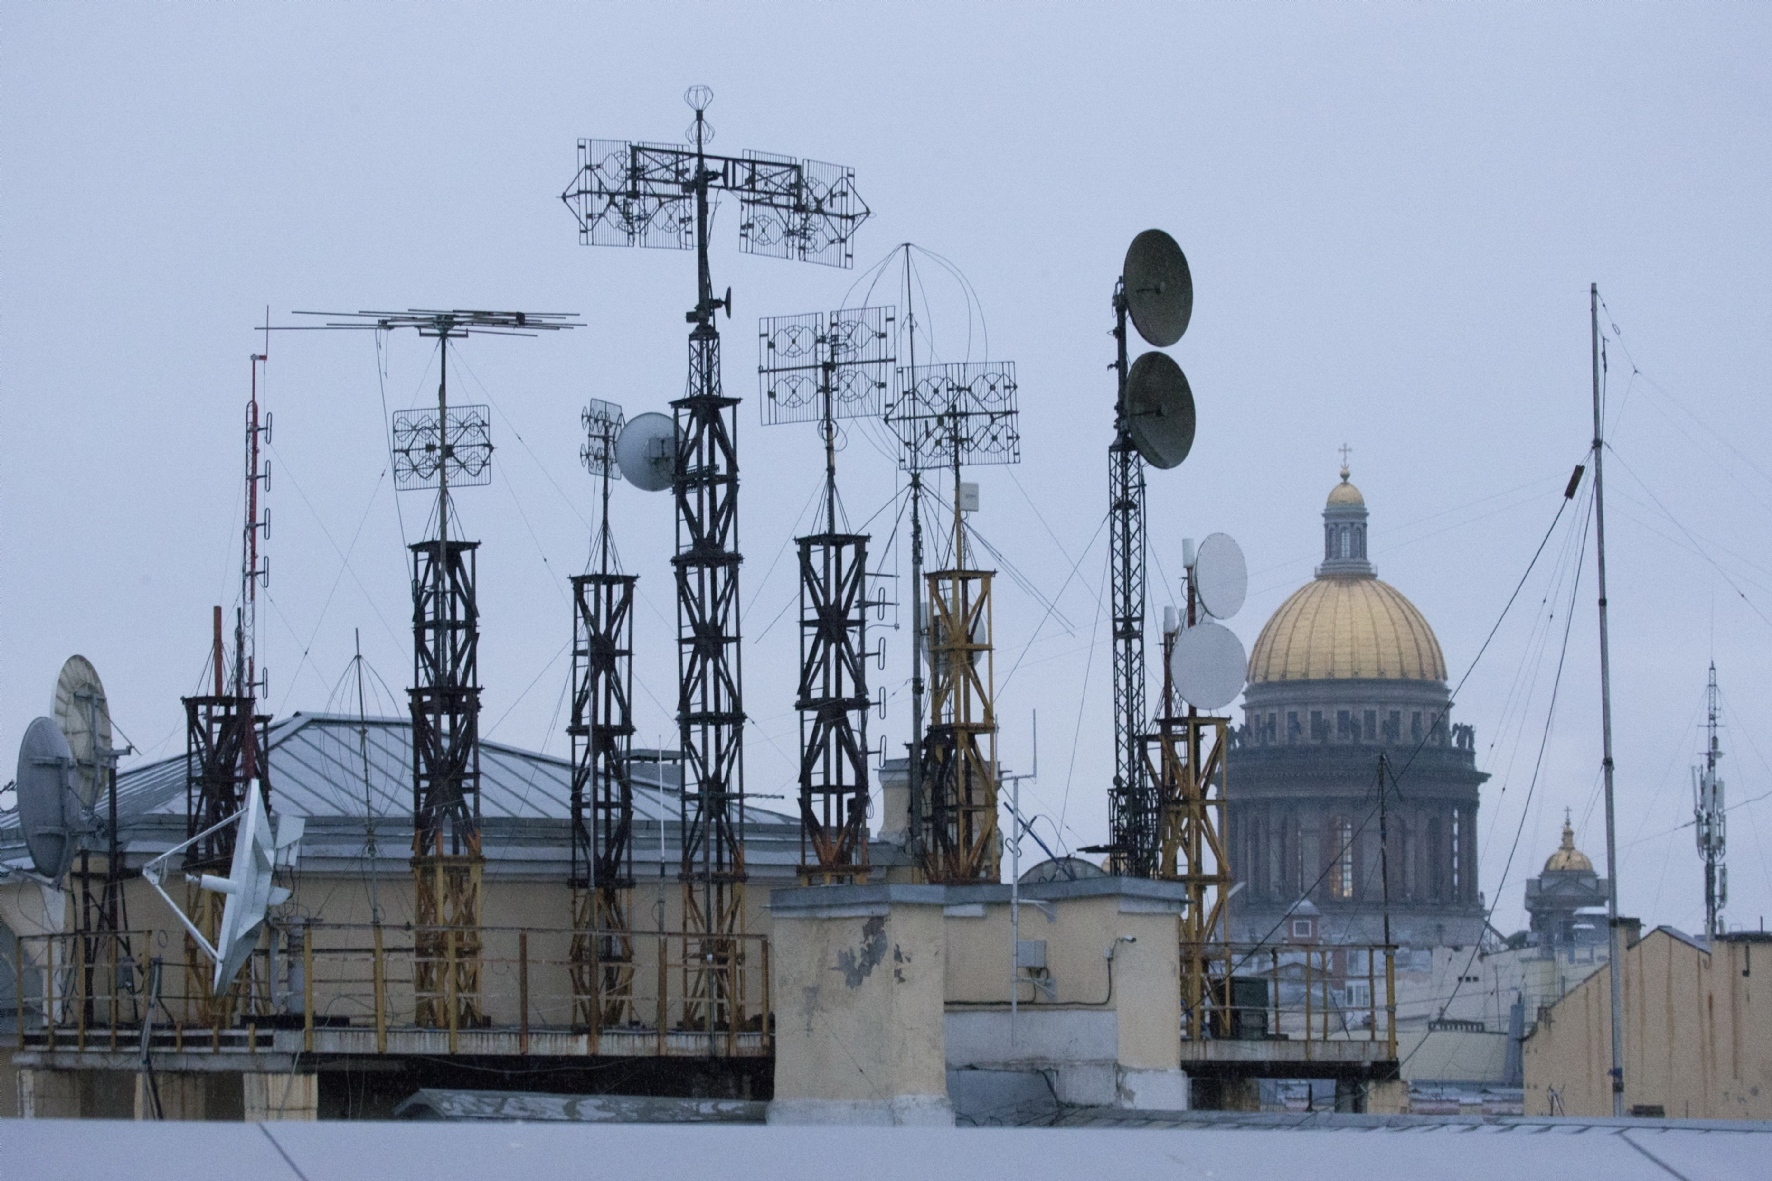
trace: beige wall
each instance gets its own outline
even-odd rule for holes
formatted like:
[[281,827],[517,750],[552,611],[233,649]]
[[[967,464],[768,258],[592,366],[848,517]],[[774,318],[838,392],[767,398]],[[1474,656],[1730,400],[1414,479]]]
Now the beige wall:
[[[487,877],[482,886],[483,947],[482,1008],[498,1025],[515,1026],[519,1019],[519,929],[528,929],[530,1024],[535,1027],[571,1024],[572,1004],[569,970],[571,899],[565,882]],[[370,886],[362,876],[300,873],[291,905],[280,910],[285,922],[295,915],[314,920],[316,1014],[370,1022],[374,1012],[373,976],[370,959],[372,907]],[[183,930],[164,900],[140,879],[126,884],[126,906],[131,930],[151,932],[152,952],[166,959],[163,993],[174,1015],[194,1025],[203,1023],[195,1010],[179,1002],[189,989],[182,966],[186,952]],[[411,1022],[410,933],[401,929],[413,912],[413,880],[403,874],[379,878],[373,892],[382,916],[384,949],[388,954],[387,1003],[390,1024]],[[632,892],[629,920],[636,930],[656,930],[662,897],[665,929],[681,931],[683,888],[673,875],[661,884],[655,879],[639,883]],[[658,940],[642,937],[635,941],[637,999],[644,1005],[655,1004]],[[780,882],[752,882],[745,898],[745,929],[753,935],[770,933],[769,889]],[[185,885],[170,876],[165,887],[175,900],[183,902]],[[283,989],[290,964],[284,965],[276,982],[260,981],[260,988]],[[673,961],[681,955],[681,945],[674,940],[667,953]],[[750,964],[759,985],[764,965]]]
[[944,969],[942,918],[940,905],[883,902],[787,911],[778,916],[771,948],[777,1006],[777,1052],[771,1120],[797,1122],[907,1122],[905,1112],[917,1112],[916,1123],[947,1109],[942,1004]]
[[[1146,909],[1140,899],[1103,895],[1021,905],[1020,940],[1045,942],[1051,995],[1034,987],[1030,970],[1020,972],[1019,1004],[1029,1014],[1058,1008],[1097,1009],[1113,1013],[1117,1023],[1118,1063],[1126,1068],[1171,1070],[1179,1068],[1180,989],[1179,984],[1179,915],[1164,909]],[[985,1002],[1008,1006],[1012,939],[1009,904],[992,902],[948,907],[945,928],[947,955],[946,1001],[973,1007]]]
[[[1626,1106],[1657,1105],[1671,1118],[1772,1119],[1772,969],[1772,940],[1717,940],[1709,953],[1659,928],[1627,950],[1622,959]],[[1536,1029],[1524,1044],[1525,1115],[1549,1114],[1552,1088],[1560,1098],[1563,1115],[1611,1116],[1609,973],[1600,970],[1541,1015]]]

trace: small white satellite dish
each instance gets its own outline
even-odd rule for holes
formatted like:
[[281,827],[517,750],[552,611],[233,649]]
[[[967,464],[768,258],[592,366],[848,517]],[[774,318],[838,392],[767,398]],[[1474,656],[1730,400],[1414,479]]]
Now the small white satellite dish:
[[[298,843],[306,826],[303,817],[282,817],[273,829],[260,792],[252,787],[241,812],[161,855],[143,867],[143,875],[173,910],[183,926],[215,963],[212,988],[217,994],[226,989],[251,954],[269,908],[287,900],[290,892],[271,883],[281,852]],[[213,946],[162,888],[164,873],[172,857],[212,833],[230,824],[239,825],[228,877],[206,874],[186,877],[201,888],[226,895],[222,918]]]
[[637,416],[626,423],[617,439],[615,449],[617,464],[623,477],[637,488],[646,491],[658,491],[672,487],[675,472],[676,431],[673,419],[661,413],[649,412]]
[[94,807],[105,782],[104,768],[112,753],[112,726],[104,689],[93,665],[82,655],[74,655],[65,662],[58,677],[53,697],[52,714],[68,741],[74,762],[74,787],[86,808]]
[[41,716],[30,723],[21,742],[16,776],[20,825],[35,872],[53,883],[59,883],[71,866],[81,828],[81,806],[74,782],[74,757],[67,739],[53,719]]
[[1213,533],[1200,543],[1193,567],[1195,588],[1201,603],[1209,614],[1218,619],[1229,619],[1240,610],[1246,598],[1248,580],[1246,562],[1239,545],[1226,533]]
[[1170,668],[1176,690],[1184,700],[1201,709],[1215,710],[1227,705],[1242,691],[1245,681],[1247,658],[1243,645],[1236,635],[1222,625],[1208,620],[1182,631],[1176,638],[1170,657]]

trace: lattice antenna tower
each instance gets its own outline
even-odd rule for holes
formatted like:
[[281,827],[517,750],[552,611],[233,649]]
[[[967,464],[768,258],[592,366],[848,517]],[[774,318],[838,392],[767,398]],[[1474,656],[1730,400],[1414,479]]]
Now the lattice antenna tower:
[[451,405],[447,381],[450,342],[473,335],[531,336],[578,326],[567,314],[472,310],[412,310],[299,314],[332,315],[325,328],[387,332],[409,328],[438,341],[439,379],[435,406],[394,412],[392,427],[392,454],[396,491],[434,491],[436,537],[412,544],[414,664],[410,701],[413,761],[414,983],[418,1024],[450,1029],[481,1023],[480,977],[482,856],[480,802],[477,565],[477,542],[450,536],[452,489],[488,485],[493,448],[487,405]]
[[[1159,852],[1157,791],[1147,770],[1144,746],[1146,729],[1145,616],[1147,597],[1145,463],[1169,468],[1183,461],[1193,438],[1192,401],[1178,367],[1165,354],[1151,352],[1129,365],[1128,320],[1148,342],[1163,347],[1174,343],[1185,330],[1191,312],[1192,289],[1185,259],[1169,235],[1152,229],[1135,238],[1112,296],[1116,387],[1114,440],[1110,445],[1110,587],[1113,610],[1113,666],[1115,765],[1110,794],[1110,854],[1117,871],[1130,876],[1157,876]],[[1185,431],[1161,429],[1178,426],[1185,415]]]
[[1716,770],[1722,755],[1719,740],[1719,692],[1715,665],[1713,661],[1709,667],[1707,690],[1707,738],[1703,766],[1694,769],[1694,805],[1697,848],[1704,865],[1706,933],[1713,938],[1726,933],[1722,914],[1727,901],[1725,785]]
[[799,794],[801,821],[801,877],[807,884],[865,881],[868,874],[867,818],[869,801],[867,719],[870,703],[867,679],[868,537],[841,528],[836,479],[838,419],[877,418],[883,411],[895,358],[896,315],[889,306],[766,318],[761,322],[759,373],[763,424],[816,421],[825,448],[824,529],[800,538],[801,672],[796,703],[801,719]]
[[845,267],[852,265],[852,237],[868,215],[847,167],[756,152],[724,157],[707,151],[714,130],[705,117],[713,92],[698,85],[684,95],[695,116],[684,146],[581,139],[578,172],[561,197],[577,219],[582,244],[695,249],[697,257],[697,302],[689,313],[689,373],[685,396],[672,403],[676,421],[677,553],[675,559],[679,631],[679,732],[683,763],[681,878],[685,929],[708,937],[687,953],[698,968],[686,1021],[704,1025],[711,1039],[735,1009],[726,989],[743,929],[743,713],[738,569],[736,408],[740,400],[722,394],[716,308],[731,309],[731,294],[716,300],[708,260],[709,223],[720,193],[736,194],[741,208],[740,247],[743,252]]
[[[918,853],[924,875],[932,882],[996,881],[998,877],[996,733],[991,588],[994,572],[975,569],[968,563],[964,517],[972,491],[961,479],[964,464],[1012,464],[1019,461],[1017,386],[1013,361],[901,365],[895,395],[884,416],[898,438],[901,467],[913,476],[913,496],[921,491],[916,477],[928,468],[947,468],[952,476],[951,561],[925,577],[930,614],[926,642],[930,673],[929,724],[912,756],[917,765],[912,794]],[[920,558],[918,520],[913,520],[913,558]]]
[[[257,714],[256,698],[267,686],[254,652],[257,589],[268,583],[269,564],[259,548],[271,529],[269,509],[260,507],[260,496],[271,488],[271,467],[260,451],[272,439],[272,414],[261,414],[258,383],[268,358],[268,312],[264,351],[250,354],[250,391],[245,413],[244,515],[241,538],[240,598],[233,627],[233,660],[227,660],[221,606],[214,607],[212,626],[213,694],[184,698],[187,737],[186,788],[187,839],[198,838],[184,856],[184,869],[193,881],[204,872],[226,877],[233,857],[237,827],[223,823],[244,809],[248,791],[256,788],[269,806],[268,716]],[[188,938],[187,977],[201,1018],[213,1025],[226,1025],[251,994],[252,981],[245,977],[221,994],[214,993],[212,976],[202,970],[194,941]],[[191,884],[187,892],[187,911],[213,947],[221,927],[224,897]]]
[[611,485],[622,477],[616,458],[616,442],[626,422],[620,405],[593,398],[580,415],[586,438],[580,453],[583,464],[600,485],[600,515],[587,573],[572,578],[574,611],[571,738],[572,774],[570,789],[573,940],[571,952],[575,1026],[592,1030],[631,1022],[634,961],[631,921],[633,798],[627,757],[634,728],[632,710],[633,605],[637,576],[621,573],[614,546],[610,515]]

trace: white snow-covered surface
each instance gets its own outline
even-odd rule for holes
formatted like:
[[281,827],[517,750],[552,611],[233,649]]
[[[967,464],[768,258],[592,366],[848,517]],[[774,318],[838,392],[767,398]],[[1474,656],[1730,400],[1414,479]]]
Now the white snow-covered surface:
[[833,1176],[860,1175],[872,1181],[927,1181],[943,1178],[1061,1181],[1082,1176],[1207,1179],[1413,1179],[1496,1181],[1535,1176],[1567,1181],[1735,1181],[1772,1175],[1772,1126],[1715,1128],[1602,1125],[1573,1122],[1296,1130],[1232,1128],[941,1128],[398,1123],[339,1122],[252,1124],[39,1120],[0,1122],[0,1180],[9,1181],[185,1181],[204,1176],[276,1181],[406,1181],[603,1178],[637,1181],[682,1181],[694,1177],[767,1181],[829,1181]]

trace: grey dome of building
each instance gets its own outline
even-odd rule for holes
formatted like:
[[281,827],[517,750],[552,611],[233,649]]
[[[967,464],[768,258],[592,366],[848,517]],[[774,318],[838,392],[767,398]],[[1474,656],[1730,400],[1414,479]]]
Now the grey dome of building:
[[1233,875],[1241,886],[1230,907],[1231,937],[1242,942],[1276,938],[1289,908],[1306,898],[1320,909],[1324,942],[1380,943],[1385,913],[1377,793],[1380,758],[1384,754],[1397,784],[1388,801],[1389,914],[1394,942],[1415,948],[1474,945],[1485,924],[1478,884],[1476,823],[1480,785],[1488,776],[1476,768],[1473,728],[1452,723],[1444,657],[1428,622],[1399,591],[1379,580],[1367,556],[1368,510],[1345,465],[1324,509],[1324,557],[1314,580],[1291,595],[1266,623],[1251,652],[1242,726],[1235,731],[1227,760],[1227,841]]

